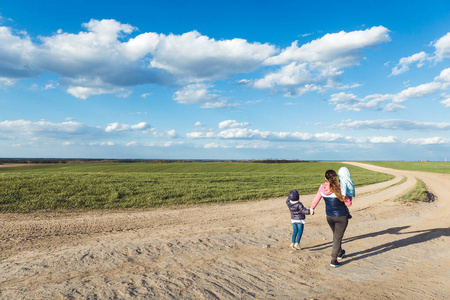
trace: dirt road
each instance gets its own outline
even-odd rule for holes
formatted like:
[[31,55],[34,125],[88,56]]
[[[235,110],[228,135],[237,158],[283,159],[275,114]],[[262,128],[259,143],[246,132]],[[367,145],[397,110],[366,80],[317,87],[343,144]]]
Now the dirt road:
[[[396,175],[392,181],[359,188],[351,210],[353,217],[346,232],[343,248],[348,252],[340,268],[329,268],[331,248],[331,231],[326,223],[323,200],[319,205],[314,216],[308,216],[301,244],[302,250],[296,251],[289,249],[291,229],[290,218],[284,198],[245,203],[131,212],[98,212],[62,214],[0,215],[0,299],[262,299],[450,299],[450,175],[401,171],[359,164],[369,169]],[[392,201],[416,185],[416,178],[421,178],[436,197],[435,202],[409,205]],[[301,201],[308,207],[313,195],[301,195]]]

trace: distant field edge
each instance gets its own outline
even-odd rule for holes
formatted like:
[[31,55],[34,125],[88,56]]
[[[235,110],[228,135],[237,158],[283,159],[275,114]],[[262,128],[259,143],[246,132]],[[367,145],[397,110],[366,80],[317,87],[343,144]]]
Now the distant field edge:
[[450,174],[450,162],[442,161],[382,161],[357,161],[359,162],[373,165],[383,167],[401,170],[412,171],[428,172],[433,173]]

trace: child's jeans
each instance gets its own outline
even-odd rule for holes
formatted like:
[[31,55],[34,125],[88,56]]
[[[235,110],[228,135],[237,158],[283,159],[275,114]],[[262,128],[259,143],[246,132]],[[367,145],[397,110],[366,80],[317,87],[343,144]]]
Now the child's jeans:
[[300,240],[302,236],[304,225],[303,223],[292,223],[293,227],[292,242],[293,243],[300,243]]

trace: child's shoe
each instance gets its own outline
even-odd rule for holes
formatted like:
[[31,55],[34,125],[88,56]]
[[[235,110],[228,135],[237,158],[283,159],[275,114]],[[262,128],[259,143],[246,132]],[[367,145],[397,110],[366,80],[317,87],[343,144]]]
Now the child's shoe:
[[291,243],[290,246],[291,248],[296,249],[294,247],[294,243]]
[[331,267],[339,267],[342,265],[336,260],[332,260],[330,264]]
[[293,248],[297,250],[301,250],[301,249],[298,243],[295,243],[293,247]]
[[342,257],[344,257],[346,252],[344,252],[346,251],[342,249],[338,255],[337,259],[339,260],[344,258]]

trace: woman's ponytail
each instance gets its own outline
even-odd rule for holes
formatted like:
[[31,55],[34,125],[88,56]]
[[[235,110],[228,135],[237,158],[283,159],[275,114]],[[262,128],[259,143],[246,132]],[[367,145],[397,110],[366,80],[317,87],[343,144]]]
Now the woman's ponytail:
[[325,178],[327,179],[330,184],[331,189],[339,200],[342,202],[345,202],[345,197],[342,195],[339,183],[336,172],[333,170],[327,170],[325,174]]

